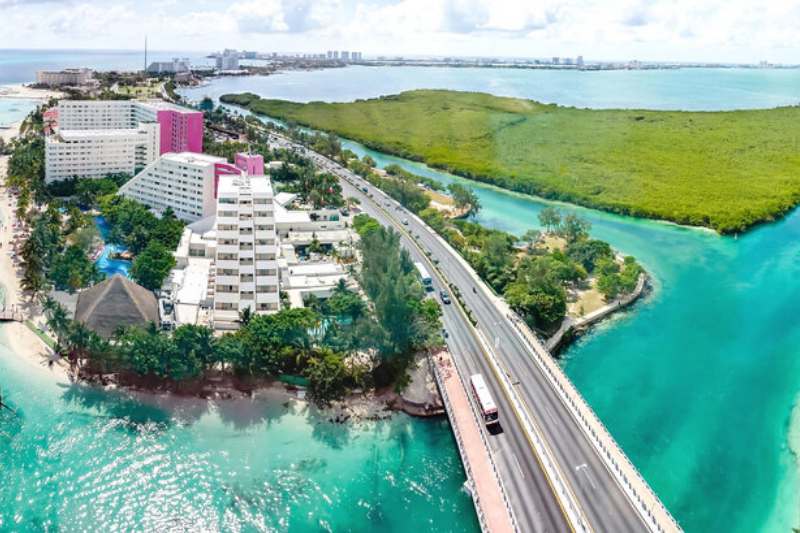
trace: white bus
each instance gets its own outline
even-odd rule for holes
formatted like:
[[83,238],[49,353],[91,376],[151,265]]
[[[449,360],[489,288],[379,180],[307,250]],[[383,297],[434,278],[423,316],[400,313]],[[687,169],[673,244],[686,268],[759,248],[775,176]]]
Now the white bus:
[[431,277],[421,262],[415,262],[414,265],[422,282],[428,292],[433,290]]
[[487,426],[499,423],[498,410],[481,374],[471,375],[470,379],[473,395],[479,407],[484,422]]

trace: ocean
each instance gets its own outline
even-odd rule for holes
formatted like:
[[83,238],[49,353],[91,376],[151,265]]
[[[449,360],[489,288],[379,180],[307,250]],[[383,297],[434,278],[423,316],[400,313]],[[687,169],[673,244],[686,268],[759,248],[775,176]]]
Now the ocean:
[[[800,388],[800,329],[795,318],[800,289],[795,267],[800,259],[800,217],[797,213],[738,237],[721,237],[707,231],[577,209],[593,223],[592,234],[637,257],[653,276],[654,290],[632,308],[599,325],[564,352],[563,366],[602,420],[687,532],[786,532],[799,523],[800,479],[795,451],[800,448],[796,408]],[[461,530],[475,527],[468,503],[458,489],[463,478],[445,422],[423,422],[400,417],[384,425],[357,430],[358,440],[339,441],[336,429],[290,407],[278,418],[275,405],[254,407],[255,424],[229,421],[215,404],[152,406],[152,402],[54,385],[0,350],[0,384],[9,390],[9,399],[26,410],[24,421],[0,439],[0,475],[13,481],[0,487],[0,516],[58,524],[109,520],[123,528],[152,526],[169,514],[218,528],[255,527],[379,530]],[[720,110],[795,105],[800,97],[800,70],[699,69],[653,71],[577,72],[363,67],[247,78],[225,78],[186,93],[192,98],[249,90],[265,97],[311,100],[345,101],[418,88],[477,90],[579,107]],[[537,225],[536,214],[546,203],[472,182],[484,207],[478,218],[481,223],[518,234]],[[462,181],[415,163],[384,156],[347,142],[354,151],[371,154],[382,166],[393,162],[445,181]],[[387,522],[373,523],[375,507],[385,511]],[[329,435],[317,442],[314,432]],[[408,506],[424,517],[417,521]]]

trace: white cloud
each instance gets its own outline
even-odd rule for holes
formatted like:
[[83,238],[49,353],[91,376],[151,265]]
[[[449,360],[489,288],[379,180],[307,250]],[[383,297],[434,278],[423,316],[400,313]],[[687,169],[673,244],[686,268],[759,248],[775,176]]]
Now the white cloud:
[[44,27],[57,34],[73,36],[82,35],[93,37],[116,31],[117,27],[124,26],[129,20],[134,18],[136,14],[122,6],[117,6],[109,8],[102,8],[95,4],[83,3],[53,12],[43,18]]
[[319,52],[330,48],[363,50],[365,54],[514,55],[581,55],[606,59],[681,59],[742,61],[771,60],[800,63],[800,0],[705,0],[493,0],[61,0],[0,0],[0,48],[74,46],[118,48],[137,48],[145,32],[163,49],[184,50],[190,48],[209,51],[230,47],[279,51]]

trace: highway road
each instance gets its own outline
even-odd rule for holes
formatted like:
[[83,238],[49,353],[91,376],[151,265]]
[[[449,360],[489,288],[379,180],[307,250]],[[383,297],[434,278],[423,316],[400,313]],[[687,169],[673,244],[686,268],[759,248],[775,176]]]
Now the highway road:
[[[318,154],[304,150],[323,170],[340,176],[344,196],[362,197],[361,209],[384,225],[406,230],[417,236],[417,241],[436,261],[451,283],[458,287],[486,339],[496,347],[495,352],[507,370],[531,416],[536,422],[582,510],[591,530],[621,532],[648,531],[646,525],[559,395],[484,289],[473,290],[481,281],[453,255],[457,253],[445,244],[428,228],[387,195],[361,178]],[[443,305],[443,324],[448,333],[448,347],[462,372],[483,374],[500,411],[501,429],[487,434],[489,445],[520,531],[568,531],[572,529],[550,480],[540,464],[540,459],[515,413],[479,341],[465,316],[454,305]],[[427,261],[407,233],[403,232],[402,243],[411,253],[415,261]],[[443,288],[449,290],[437,276],[434,280],[435,298]],[[277,143],[285,147],[297,146],[277,137]],[[366,195],[360,190],[363,186],[369,191]]]

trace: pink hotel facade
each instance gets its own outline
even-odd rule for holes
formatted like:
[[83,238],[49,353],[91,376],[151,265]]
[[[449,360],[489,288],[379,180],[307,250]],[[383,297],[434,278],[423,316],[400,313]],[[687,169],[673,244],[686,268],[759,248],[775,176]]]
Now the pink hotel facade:
[[189,111],[181,108],[181,110],[169,109],[158,109],[157,114],[157,121],[160,125],[160,155],[169,152],[178,153],[183,152],[202,153],[203,129],[203,116],[202,112]]
[[74,177],[102,177],[110,173],[127,173],[133,175],[150,164],[159,156],[166,153],[202,153],[203,127],[203,113],[158,100],[126,101],[60,101],[52,130],[46,138],[45,150],[46,162],[46,182]]

